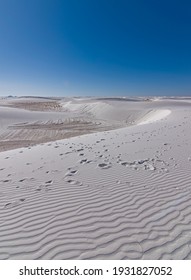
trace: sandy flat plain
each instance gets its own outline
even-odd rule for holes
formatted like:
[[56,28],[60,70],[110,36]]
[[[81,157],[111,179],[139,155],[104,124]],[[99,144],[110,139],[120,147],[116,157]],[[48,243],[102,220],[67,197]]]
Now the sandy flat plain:
[[58,99],[32,98],[0,98],[0,259],[191,259],[191,103],[189,98],[69,98]]

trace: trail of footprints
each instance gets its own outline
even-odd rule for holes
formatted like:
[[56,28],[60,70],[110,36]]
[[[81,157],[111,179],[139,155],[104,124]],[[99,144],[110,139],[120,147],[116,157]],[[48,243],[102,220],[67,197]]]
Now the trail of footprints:
[[[116,145],[115,140],[110,146],[103,143],[105,141],[104,137],[92,144],[88,144],[80,143],[77,148],[75,143],[71,143],[69,142],[65,144],[68,150],[63,152],[61,144],[47,144],[47,145],[59,150],[59,160],[65,157],[69,157],[73,154],[77,154],[76,166],[70,167],[68,169],[63,171],[64,173],[62,184],[67,184],[72,187],[79,187],[83,186],[83,182],[78,180],[78,176],[80,168],[86,168],[86,164],[93,164],[91,168],[95,168],[102,169],[104,173],[111,169],[115,164],[119,165],[123,168],[129,168],[136,171],[140,170],[144,170],[147,172],[169,172],[171,166],[175,166],[176,162],[174,158],[169,158],[169,162],[162,159],[162,154],[172,148],[170,144],[166,142],[161,145],[161,149],[157,151],[155,149],[156,154],[152,157],[144,158],[137,159],[135,153],[135,160],[128,160],[128,152],[124,154],[117,152],[122,146],[131,143],[135,143],[140,140],[140,136],[139,138],[126,141]],[[54,178],[47,180],[42,184],[33,188],[37,195],[39,192],[43,192],[54,191]],[[26,202],[27,198],[22,197],[14,201],[6,202],[3,209],[9,209],[22,206]],[[45,169],[46,174],[52,175],[61,171],[55,169],[49,170]],[[10,184],[14,181],[10,178],[5,178],[2,180],[0,180],[3,183]],[[28,178],[21,178],[18,180],[18,184],[25,184],[27,179]],[[115,180],[113,188],[121,184],[121,178]],[[110,153],[110,149],[113,149],[114,145],[116,150],[112,159]],[[41,170],[45,167],[45,163],[37,168],[37,170]],[[148,136],[147,140],[150,141],[152,136],[155,138],[156,134],[152,134],[154,135]],[[26,165],[30,167],[33,164],[30,162],[26,162]],[[93,150],[98,145],[100,145],[100,150]],[[4,172],[6,168],[2,167],[0,171]],[[21,157],[25,152],[19,151]],[[188,160],[190,163],[191,159],[191,155],[189,155]],[[6,160],[10,159],[10,157],[5,157]],[[16,188],[18,189],[21,187],[17,185]],[[116,133],[116,138],[118,137],[118,133]],[[109,140],[114,140],[113,137]],[[134,138],[137,135],[133,135]],[[34,180],[34,186],[36,183]]]
[[[84,157],[78,161],[77,164],[84,165],[91,163],[95,163],[95,168],[106,170],[112,168],[113,164],[120,164],[121,166],[130,168],[134,170],[139,170],[154,171],[158,170],[158,172],[169,172],[168,168],[169,164],[163,160],[159,159],[157,155],[153,158],[140,159],[132,161],[124,160],[127,155],[123,155],[120,153],[116,156],[110,159],[109,149],[108,145],[102,145],[102,151],[94,151],[94,157],[88,159],[85,155],[84,151],[86,150],[93,153],[94,146],[103,144],[101,143],[106,140],[102,137],[100,140],[96,140],[92,145],[80,143],[79,148],[75,148],[75,143],[69,143],[65,144],[69,149],[71,151],[62,152],[61,153],[59,149],[59,156],[62,157],[69,154],[74,153],[78,153],[79,158]],[[64,182],[65,182],[71,185],[80,186],[84,185],[78,180],[74,179],[74,175],[78,174],[78,169],[67,168],[69,169],[65,174],[64,178]],[[43,184],[39,185],[35,190],[38,192],[43,191],[48,191],[52,189],[50,188],[53,184],[53,180],[48,180]],[[25,200],[21,199],[17,201],[12,203],[6,203],[5,208],[15,207],[21,204]],[[129,143],[129,141],[123,142],[116,146],[116,150],[126,143]],[[11,183],[12,179],[5,179],[0,182],[7,183]],[[17,182],[21,183],[26,181],[26,178],[22,178]],[[62,147],[57,143],[53,147],[57,149]],[[44,162],[44,165],[37,168],[37,170],[43,169],[46,162]],[[168,147],[171,145],[168,143],[164,143],[163,146]],[[59,172],[59,170],[51,170],[51,173]],[[32,162],[27,162],[26,165],[32,165]],[[23,149],[18,153],[23,154]],[[1,168],[0,171],[2,171],[6,168]],[[47,144],[47,146],[52,146],[52,144]],[[46,174],[50,173],[49,169]],[[140,140],[140,136],[136,139]],[[163,149],[164,153],[167,149]],[[11,157],[7,157],[4,159],[8,159]],[[187,160],[190,161],[190,156]],[[131,141],[136,142],[135,139]],[[16,186],[17,189],[21,187]],[[119,135],[116,133],[116,137]],[[113,140],[112,136],[110,140]],[[174,160],[172,157],[170,160]],[[159,151],[157,151],[159,156]],[[114,140],[113,146],[115,142]]]

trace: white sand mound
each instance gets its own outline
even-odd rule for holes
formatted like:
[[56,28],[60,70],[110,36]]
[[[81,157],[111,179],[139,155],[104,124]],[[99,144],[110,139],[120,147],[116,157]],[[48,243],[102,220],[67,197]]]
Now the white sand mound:
[[171,113],[171,110],[166,110],[162,109],[164,110],[153,110],[150,112],[145,115],[147,116],[145,116],[140,120],[142,121],[138,123],[139,125],[148,124],[153,122],[158,121],[165,118],[166,117]]
[[79,114],[88,113],[90,113],[97,117],[107,113],[107,111],[112,109],[112,106],[103,102],[82,102],[81,99],[79,103],[76,103],[76,99],[75,101],[69,101],[65,103],[61,103],[64,109],[66,109],[69,111],[75,112]]
[[129,101],[130,102],[125,101],[121,101],[121,98],[119,99],[120,101],[115,101],[115,99],[110,98],[112,99],[105,100],[105,99],[98,101],[91,99],[85,101],[85,102],[81,100],[73,99],[66,102],[62,102],[60,103],[62,106],[64,110],[74,113],[78,115],[84,115],[98,119],[106,120],[112,122],[118,121],[122,122],[126,124],[131,124],[145,115],[145,113],[149,112],[149,109],[145,108],[145,104],[141,104],[144,106],[137,106],[137,102]]

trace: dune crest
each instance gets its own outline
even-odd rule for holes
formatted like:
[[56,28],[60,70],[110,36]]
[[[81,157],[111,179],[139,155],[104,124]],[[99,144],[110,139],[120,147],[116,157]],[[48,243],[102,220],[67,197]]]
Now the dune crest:
[[147,124],[158,121],[165,118],[166,117],[171,113],[171,110],[166,110],[162,109],[164,110],[153,110],[150,112],[146,114],[147,115],[143,117],[140,123],[137,123],[140,125]]

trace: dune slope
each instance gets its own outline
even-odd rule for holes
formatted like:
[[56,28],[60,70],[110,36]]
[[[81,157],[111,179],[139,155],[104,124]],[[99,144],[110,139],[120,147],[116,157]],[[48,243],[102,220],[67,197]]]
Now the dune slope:
[[191,259],[191,178],[190,174],[191,166],[191,138],[190,129],[191,117],[190,108],[182,106],[178,108],[171,108],[171,114],[155,122],[123,128],[115,130],[80,136],[30,147],[17,149],[0,153],[0,259]]

